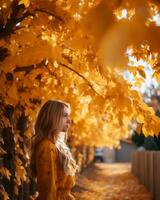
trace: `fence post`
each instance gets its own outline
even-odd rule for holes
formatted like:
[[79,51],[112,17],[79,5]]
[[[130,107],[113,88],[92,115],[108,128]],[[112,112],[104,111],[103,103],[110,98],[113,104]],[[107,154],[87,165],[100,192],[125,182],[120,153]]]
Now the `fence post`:
[[154,199],[156,200],[160,200],[160,152],[154,152],[153,156],[154,158]]
[[144,154],[144,177],[145,175],[144,180],[144,184],[149,191],[149,177],[148,170],[149,172],[148,159],[149,155],[147,151],[145,151]]
[[153,157],[154,159],[153,154],[155,152],[151,151],[149,152],[148,153],[149,158],[148,162],[149,160],[148,164],[149,168],[148,172],[149,176],[148,185],[149,183],[149,189],[154,196],[154,174],[153,161]]

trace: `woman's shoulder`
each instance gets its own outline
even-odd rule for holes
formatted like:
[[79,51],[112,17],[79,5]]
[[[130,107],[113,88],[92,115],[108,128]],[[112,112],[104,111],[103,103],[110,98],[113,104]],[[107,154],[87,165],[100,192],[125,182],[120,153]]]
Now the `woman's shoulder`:
[[56,146],[49,138],[46,138],[42,139],[38,146],[38,149],[41,150],[49,150],[58,151],[56,150]]

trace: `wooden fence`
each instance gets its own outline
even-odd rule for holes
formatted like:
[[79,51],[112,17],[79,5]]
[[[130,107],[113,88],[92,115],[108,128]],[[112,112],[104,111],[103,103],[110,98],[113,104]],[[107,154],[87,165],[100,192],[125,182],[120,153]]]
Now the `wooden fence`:
[[134,151],[132,155],[132,170],[133,174],[137,176],[140,179],[141,183],[145,185],[148,190],[152,193],[153,199],[154,200],[160,200],[160,151]]

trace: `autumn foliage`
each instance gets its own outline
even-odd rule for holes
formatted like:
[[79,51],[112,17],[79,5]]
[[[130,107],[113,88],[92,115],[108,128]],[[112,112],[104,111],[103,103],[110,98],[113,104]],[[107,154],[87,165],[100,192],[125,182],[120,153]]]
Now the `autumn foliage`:
[[[103,62],[98,53],[96,41],[94,37],[87,32],[83,25],[86,15],[102,3],[107,5],[107,1],[102,2],[99,0],[83,0],[79,1],[63,0],[1,0],[0,5],[0,82],[1,108],[0,113],[1,121],[0,125],[1,129],[0,132],[2,136],[1,141],[3,148],[0,149],[1,155],[5,156],[7,153],[5,146],[6,138],[3,131],[9,131],[9,135],[13,139],[15,166],[15,173],[13,183],[16,183],[14,192],[18,195],[18,187],[24,181],[29,181],[26,170],[29,163],[29,146],[31,137],[33,133],[32,128],[37,111],[42,103],[49,99],[62,99],[70,103],[72,108],[71,119],[72,117],[72,127],[69,133],[71,140],[70,146],[82,145],[99,146],[119,146],[119,140],[123,137],[127,137],[130,133],[130,124],[132,120],[136,121],[140,124],[145,136],[152,135],[158,135],[160,131],[160,122],[159,118],[155,116],[154,110],[145,104],[140,94],[133,86],[139,86],[146,80],[145,67],[140,65],[136,66],[136,62],[130,61],[130,57],[134,57],[137,61],[141,59],[148,63],[152,68],[154,72],[153,76],[160,82],[160,62],[158,52],[152,51],[150,45],[144,44],[140,44],[138,48],[131,44],[128,48],[127,54],[128,64],[125,68],[133,75],[135,82],[130,84],[122,75],[123,68],[113,68]],[[119,6],[119,1],[115,1],[115,5],[108,5],[118,21],[123,20],[124,7],[126,15],[125,20],[132,20],[136,14],[134,8],[125,1]],[[150,16],[145,26],[156,26],[153,15],[159,12],[158,4],[148,4],[150,11]],[[9,180],[12,173],[6,167],[2,167],[0,173]],[[4,197],[8,199],[5,189],[1,188]]]

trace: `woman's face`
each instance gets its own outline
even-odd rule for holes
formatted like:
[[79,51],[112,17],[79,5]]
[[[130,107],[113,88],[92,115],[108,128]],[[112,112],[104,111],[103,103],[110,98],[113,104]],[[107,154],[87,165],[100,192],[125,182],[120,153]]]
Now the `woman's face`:
[[64,106],[64,109],[62,117],[62,123],[61,130],[62,132],[66,132],[70,126],[71,123],[69,115],[70,115],[70,109],[66,106]]

